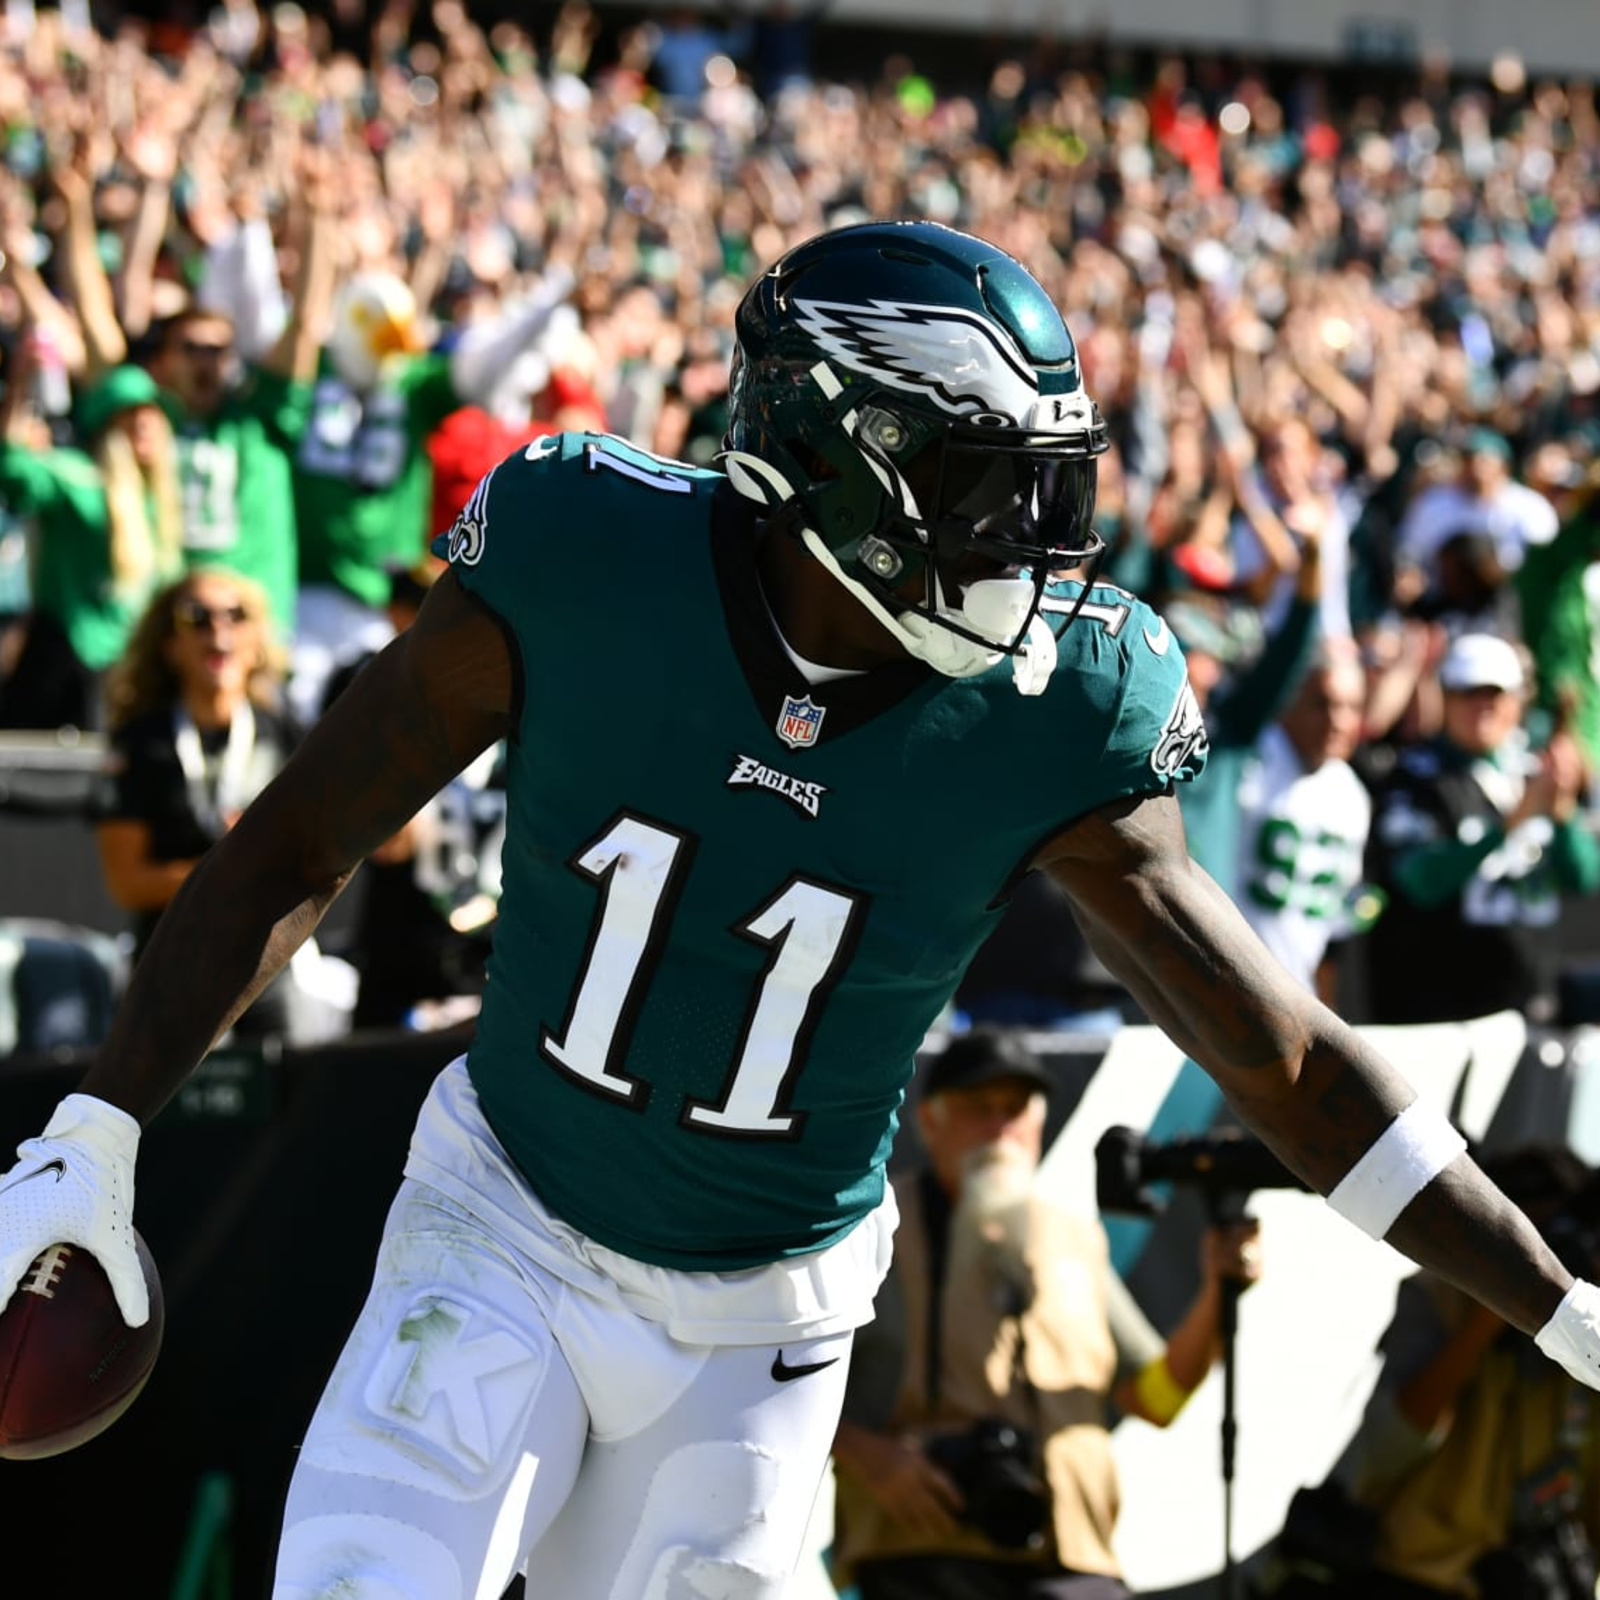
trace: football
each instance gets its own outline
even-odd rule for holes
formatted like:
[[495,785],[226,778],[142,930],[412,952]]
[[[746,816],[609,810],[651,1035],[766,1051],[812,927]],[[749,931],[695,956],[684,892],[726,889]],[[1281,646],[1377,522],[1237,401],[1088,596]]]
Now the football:
[[164,1327],[164,1304],[157,1269],[144,1240],[135,1233],[135,1243],[150,1295],[150,1318],[142,1328],[132,1329],[123,1322],[104,1271],[87,1251],[63,1244],[53,1246],[35,1259],[0,1318],[0,1459],[36,1459],[68,1451],[104,1431],[131,1405],[149,1377],[159,1351]]

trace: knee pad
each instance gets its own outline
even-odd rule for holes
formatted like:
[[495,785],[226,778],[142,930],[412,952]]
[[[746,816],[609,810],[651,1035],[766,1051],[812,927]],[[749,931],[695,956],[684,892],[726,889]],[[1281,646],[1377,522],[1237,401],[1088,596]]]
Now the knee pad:
[[745,1442],[717,1441],[697,1443],[670,1454],[658,1467],[613,1595],[622,1600],[624,1585],[654,1544],[657,1554],[636,1593],[658,1600],[770,1600],[783,1592],[803,1529],[796,1529],[792,1540],[770,1520],[781,1467],[772,1455]]
[[462,1600],[462,1577],[456,1559],[445,1545],[419,1529],[382,1517],[346,1513],[309,1518],[286,1529],[279,1551],[273,1600]]
[[791,1574],[788,1568],[781,1570],[751,1566],[727,1554],[713,1555],[681,1546],[662,1552],[643,1592],[651,1600],[736,1600],[774,1600],[784,1592]]

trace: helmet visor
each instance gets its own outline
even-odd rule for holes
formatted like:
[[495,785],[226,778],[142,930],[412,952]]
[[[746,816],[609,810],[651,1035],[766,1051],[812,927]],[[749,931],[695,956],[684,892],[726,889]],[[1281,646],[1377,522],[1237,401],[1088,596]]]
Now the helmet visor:
[[[921,599],[910,598],[903,584],[894,591],[896,600],[967,639],[1011,655],[1021,647],[1051,576],[1073,569],[1097,571],[1105,546],[1093,529],[1098,454],[1105,436],[1065,435],[969,426],[948,430],[897,464],[920,514],[890,519],[879,535],[906,555],[916,553],[925,580]],[[1001,632],[972,625],[952,611],[970,585],[1026,572],[1032,581],[1033,604]]]
[[1096,461],[1079,453],[1042,452],[1022,444],[1012,449],[966,443],[951,437],[943,447],[935,496],[924,509],[935,547],[944,552],[952,539],[1004,561],[1029,567],[1041,563],[1052,569],[1078,564],[1094,541],[1091,529],[1096,493]]
[[968,424],[942,430],[893,462],[916,508],[883,532],[901,548],[932,548],[943,568],[956,561],[971,567],[974,556],[1000,566],[1059,570],[1083,564],[1100,544],[1092,530],[1098,455],[1105,447],[1104,429],[1058,434]]

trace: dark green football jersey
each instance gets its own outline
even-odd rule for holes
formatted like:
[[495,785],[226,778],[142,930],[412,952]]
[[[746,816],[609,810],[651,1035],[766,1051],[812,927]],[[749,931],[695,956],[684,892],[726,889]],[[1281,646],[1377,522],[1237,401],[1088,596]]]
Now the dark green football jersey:
[[[521,701],[509,761],[502,897],[488,985],[468,1067],[490,1125],[550,1210],[605,1245],[650,1263],[727,1271],[826,1246],[878,1204],[899,1105],[919,1046],[1001,912],[1005,889],[1042,843],[1076,817],[1120,796],[1164,791],[1203,762],[1204,734],[1176,642],[1149,609],[1122,591],[1100,586],[1061,639],[1061,661],[1043,696],[1019,695],[1009,665],[957,682],[912,661],[810,687],[781,644],[758,587],[751,511],[718,473],[662,461],[608,437],[567,435],[539,441],[491,472],[440,545],[463,584],[504,620],[518,656]],[[1078,589],[1052,590],[1060,627]]]

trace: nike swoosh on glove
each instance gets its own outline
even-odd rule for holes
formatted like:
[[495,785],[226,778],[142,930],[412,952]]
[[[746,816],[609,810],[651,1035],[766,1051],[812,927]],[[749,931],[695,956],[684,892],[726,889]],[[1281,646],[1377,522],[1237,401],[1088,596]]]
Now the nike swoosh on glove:
[[1537,1348],[1590,1388],[1600,1389],[1600,1287],[1581,1279],[1576,1279],[1549,1320],[1534,1338]]
[[19,1162],[0,1178],[0,1312],[35,1258],[54,1243],[83,1247],[104,1269],[124,1321],[131,1327],[141,1327],[149,1318],[148,1291],[136,1251],[132,1221],[133,1181],[140,1126],[135,1118],[109,1103],[85,1094],[71,1094],[60,1102],[42,1135],[18,1146]]

